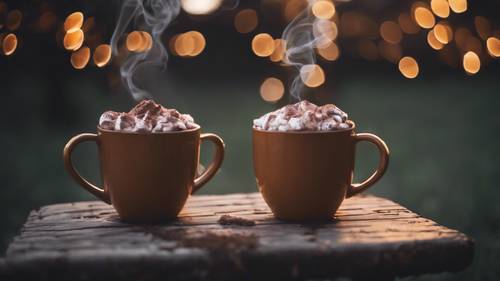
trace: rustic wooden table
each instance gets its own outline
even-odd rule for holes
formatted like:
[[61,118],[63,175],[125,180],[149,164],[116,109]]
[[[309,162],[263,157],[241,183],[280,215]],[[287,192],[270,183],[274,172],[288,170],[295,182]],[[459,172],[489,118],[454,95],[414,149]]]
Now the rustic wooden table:
[[216,196],[192,196],[177,221],[163,225],[133,225],[120,222],[111,206],[98,202],[85,202],[51,205],[32,212],[21,231],[8,248],[4,259],[0,261],[4,276],[8,276],[14,280],[279,280],[298,279],[302,280],[347,277],[357,280],[390,280],[397,276],[403,276],[461,270],[471,263],[473,256],[473,242],[462,233],[446,228],[416,214],[389,200],[372,196],[355,197],[345,201],[332,221],[303,224],[287,223],[274,219],[259,193]]

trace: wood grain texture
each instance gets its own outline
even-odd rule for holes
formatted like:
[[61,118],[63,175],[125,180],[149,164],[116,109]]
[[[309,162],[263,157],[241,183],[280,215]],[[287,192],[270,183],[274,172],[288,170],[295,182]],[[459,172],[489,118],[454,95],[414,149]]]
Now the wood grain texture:
[[[259,193],[216,196],[212,195],[190,197],[178,220],[162,225],[134,225],[120,222],[112,206],[96,201],[51,205],[32,212],[20,233],[7,249],[3,271],[14,280],[119,280],[268,280],[349,277],[354,279],[389,280],[394,277],[448,271],[459,271],[471,263],[473,256],[473,241],[460,232],[446,228],[420,216],[389,200],[372,196],[360,196],[345,200],[335,217],[331,221],[304,224],[283,222],[275,219]],[[219,224],[218,220],[223,215],[234,216],[254,221],[256,225]]]

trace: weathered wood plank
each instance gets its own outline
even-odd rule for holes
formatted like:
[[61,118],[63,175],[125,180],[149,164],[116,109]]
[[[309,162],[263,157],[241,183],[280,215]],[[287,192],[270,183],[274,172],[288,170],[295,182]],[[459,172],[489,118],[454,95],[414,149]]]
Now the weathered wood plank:
[[[112,207],[103,203],[93,201],[51,205],[32,212],[20,234],[8,248],[4,265],[15,279],[60,280],[94,280],[98,279],[129,280],[226,280],[249,279],[266,280],[346,277],[375,279],[445,271],[456,271],[464,268],[471,262],[473,253],[472,241],[464,235],[424,218],[389,200],[372,196],[356,197],[345,201],[332,221],[306,224],[288,223],[275,219],[259,193],[243,194],[196,196],[190,197],[178,220],[162,225],[133,225],[120,222]],[[236,216],[256,222],[254,226],[222,225],[217,222],[222,215]]]

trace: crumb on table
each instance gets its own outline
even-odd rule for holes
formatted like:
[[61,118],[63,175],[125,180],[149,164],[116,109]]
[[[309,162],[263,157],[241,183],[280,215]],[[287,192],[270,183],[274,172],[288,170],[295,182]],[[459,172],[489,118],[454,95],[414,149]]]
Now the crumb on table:
[[223,215],[219,218],[218,222],[219,224],[224,225],[232,225],[249,226],[253,226],[256,224],[255,221],[239,217],[228,215]]

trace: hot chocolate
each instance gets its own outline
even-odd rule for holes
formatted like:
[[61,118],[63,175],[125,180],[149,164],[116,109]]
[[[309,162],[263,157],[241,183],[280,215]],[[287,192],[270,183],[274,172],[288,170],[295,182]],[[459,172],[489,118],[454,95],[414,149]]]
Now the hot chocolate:
[[100,128],[108,130],[143,133],[153,133],[188,130],[199,127],[190,115],[180,113],[174,109],[168,109],[158,104],[151,100],[143,100],[127,113],[128,112],[122,112],[122,113],[111,111],[104,112],[101,116],[99,122]]
[[348,122],[348,115],[333,104],[327,104],[322,106],[318,106],[308,101],[302,101],[295,104],[285,106],[273,112],[268,113],[253,121],[254,128],[256,129],[270,131],[332,131],[350,128],[351,126]]

